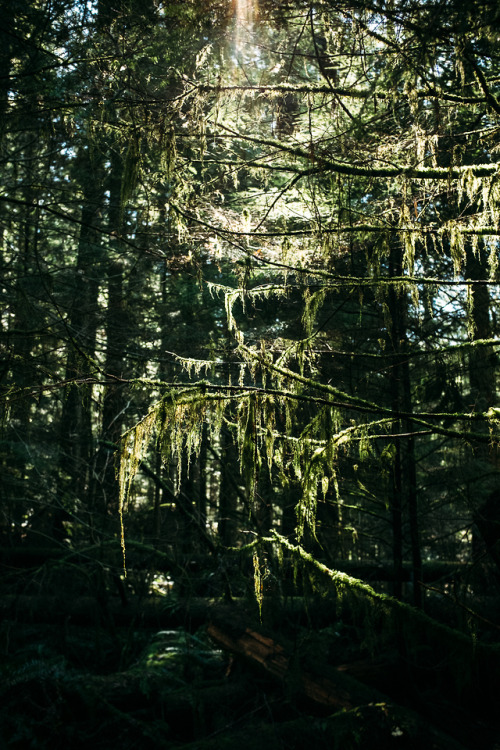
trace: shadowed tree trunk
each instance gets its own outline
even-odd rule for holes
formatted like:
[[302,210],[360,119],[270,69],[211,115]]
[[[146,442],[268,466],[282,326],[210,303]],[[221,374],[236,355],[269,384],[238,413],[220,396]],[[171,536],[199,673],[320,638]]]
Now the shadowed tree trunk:
[[[90,375],[93,369],[91,361],[95,356],[96,332],[100,322],[98,297],[101,284],[100,271],[102,264],[102,240],[99,232],[104,196],[102,184],[102,165],[97,157],[91,155],[88,149],[82,149],[78,167],[78,177],[81,181],[83,193],[83,204],[75,273],[74,291],[68,315],[68,335],[65,379],[78,381]],[[92,526],[93,520],[89,491],[92,481],[94,457],[92,414],[92,386],[83,382],[76,385],[68,385],[65,390],[61,420],[58,480],[60,500],[71,507],[76,502],[84,503],[89,511],[88,523]]]

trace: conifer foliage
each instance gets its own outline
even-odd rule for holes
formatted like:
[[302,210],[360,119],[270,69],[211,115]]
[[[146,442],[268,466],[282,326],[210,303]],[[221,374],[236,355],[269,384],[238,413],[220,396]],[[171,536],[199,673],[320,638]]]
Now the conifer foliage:
[[453,604],[453,626],[492,633],[491,594],[497,592],[500,569],[498,350],[499,254],[500,10],[493,0],[318,0],[231,0],[52,2],[6,0],[0,39],[0,347],[1,463],[0,524],[6,585],[17,588],[16,564],[35,589],[54,586],[45,563],[78,570],[76,593],[96,596],[104,623],[113,622],[109,599],[165,593],[257,598],[260,616],[266,611],[266,595],[307,594],[316,569],[354,574],[330,576],[337,604],[352,607],[368,576],[380,590],[366,601],[388,594],[432,613],[436,593]]

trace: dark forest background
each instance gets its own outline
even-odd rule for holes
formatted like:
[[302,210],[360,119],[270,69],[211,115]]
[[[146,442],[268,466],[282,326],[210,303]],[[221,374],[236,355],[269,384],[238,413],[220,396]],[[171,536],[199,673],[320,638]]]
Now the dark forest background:
[[500,748],[496,712],[500,658],[499,268],[500,14],[496,2],[385,0],[376,1],[158,0],[3,0],[0,34],[0,534],[1,747],[103,747],[222,747],[457,748]]

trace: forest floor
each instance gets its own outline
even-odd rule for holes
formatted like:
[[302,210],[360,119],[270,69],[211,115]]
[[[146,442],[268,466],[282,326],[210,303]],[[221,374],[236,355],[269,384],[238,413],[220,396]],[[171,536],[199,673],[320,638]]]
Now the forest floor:
[[[266,597],[261,611],[251,596],[232,600],[145,592],[124,598],[107,589],[96,595],[95,579],[87,592],[70,589],[62,576],[59,590],[46,586],[43,577],[28,585],[0,585],[0,631],[1,667],[0,748],[82,749],[135,748],[189,748],[194,750],[310,748],[337,750],[376,750],[382,748],[425,750],[500,750],[500,722],[498,716],[500,650],[490,633],[489,643],[478,643],[475,634],[460,632],[408,608],[409,620],[396,631],[382,633],[380,622],[366,610],[361,619],[327,596]],[[419,627],[407,638],[413,617]],[[451,662],[455,657],[463,672],[452,667]]]

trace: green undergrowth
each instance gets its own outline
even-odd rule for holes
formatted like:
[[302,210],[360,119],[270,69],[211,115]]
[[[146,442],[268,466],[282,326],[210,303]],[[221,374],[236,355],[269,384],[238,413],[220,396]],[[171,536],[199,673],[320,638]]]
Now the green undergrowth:
[[252,724],[244,729],[236,729],[226,734],[220,733],[213,737],[184,746],[186,750],[222,750],[237,747],[241,750],[253,750],[257,747],[261,750],[302,750],[306,747],[313,747],[317,750],[376,750],[380,748],[396,749],[429,748],[436,750],[463,750],[463,746],[448,737],[430,729],[424,722],[390,704],[382,703],[363,706],[323,718],[313,718],[301,716],[287,722],[277,723],[261,722]]
[[[55,750],[61,748],[104,750],[118,743],[121,748],[251,748],[333,748],[359,750],[383,747],[447,750],[456,747],[427,726],[434,723],[453,735],[453,724],[460,716],[466,724],[464,747],[489,750],[491,733],[477,741],[475,721],[483,725],[495,715],[499,649],[480,642],[473,630],[461,632],[345,574],[331,570],[290,544],[287,559],[275,553],[277,538],[241,549],[239,557],[257,558],[262,584],[262,601],[255,601],[251,566],[235,566],[247,589],[246,595],[223,600],[222,587],[217,598],[199,597],[197,588],[188,591],[184,601],[176,581],[169,593],[137,594],[134,606],[124,607],[117,594],[108,594],[108,617],[97,607],[83,626],[74,620],[82,611],[67,609],[45,625],[36,607],[25,622],[15,609],[0,625],[0,748]],[[281,681],[218,649],[199,622],[216,618],[234,636],[251,627],[282,644],[291,659],[290,674]],[[337,680],[338,665],[354,668],[341,673],[337,683],[354,692],[359,705],[349,711],[320,712],[301,697],[300,675],[303,670],[320,678]],[[44,581],[52,597],[53,580],[46,573]],[[203,574],[214,588],[214,576],[204,568]],[[442,720],[447,711],[451,721]]]
[[134,647],[129,646],[130,634],[121,629],[111,634],[103,629],[71,627],[68,623],[64,634],[59,628],[11,623],[10,637],[3,623],[4,653],[0,670],[0,747],[25,748],[106,748],[117,739],[123,748],[147,748],[192,738],[193,724],[187,720],[185,739],[165,716],[165,706],[176,700],[180,718],[194,706],[197,690],[220,684],[228,660],[209,643],[203,632],[192,634],[181,628],[176,630],[135,632]]

